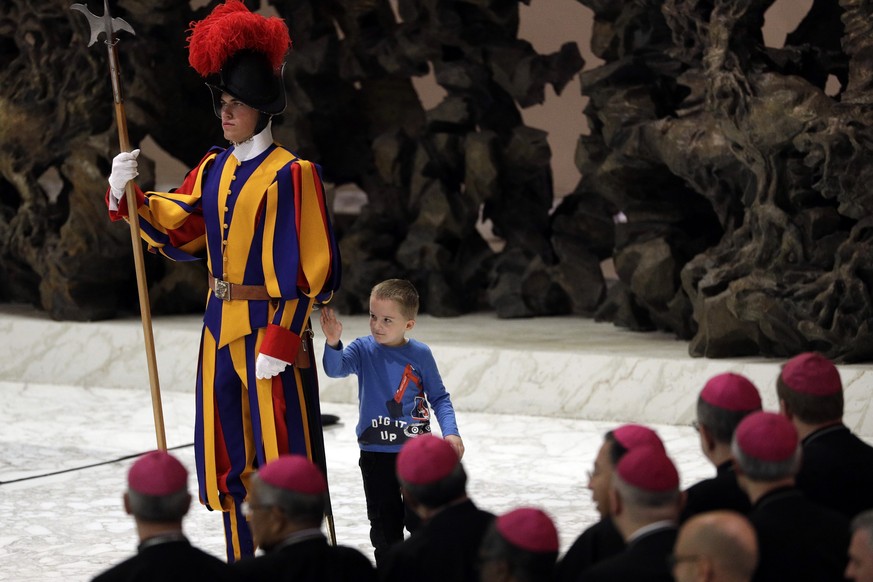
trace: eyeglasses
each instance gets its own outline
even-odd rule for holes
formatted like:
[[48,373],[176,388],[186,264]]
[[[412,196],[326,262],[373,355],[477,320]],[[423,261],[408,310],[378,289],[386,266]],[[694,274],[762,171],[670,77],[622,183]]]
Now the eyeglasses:
[[680,563],[685,562],[694,562],[698,561],[704,557],[700,555],[691,555],[669,554],[666,559],[668,567],[672,570],[674,568]]
[[240,509],[241,513],[246,517],[250,517],[254,512],[260,510],[269,509],[274,506],[269,505],[259,504],[253,504],[247,501],[245,501],[241,504]]

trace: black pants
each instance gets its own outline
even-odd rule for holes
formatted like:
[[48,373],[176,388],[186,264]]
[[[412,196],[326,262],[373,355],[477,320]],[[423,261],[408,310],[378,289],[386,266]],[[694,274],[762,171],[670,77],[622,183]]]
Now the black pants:
[[367,508],[367,513],[370,523],[370,537],[377,566],[390,547],[404,539],[403,527],[412,533],[420,523],[418,516],[406,506],[401,495],[400,486],[396,476],[396,465],[397,453],[388,453],[361,451],[359,462],[362,476]]

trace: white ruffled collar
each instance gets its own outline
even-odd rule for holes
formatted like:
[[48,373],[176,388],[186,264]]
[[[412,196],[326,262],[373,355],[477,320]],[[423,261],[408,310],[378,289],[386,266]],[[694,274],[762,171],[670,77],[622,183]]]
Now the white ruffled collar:
[[268,149],[273,142],[273,138],[271,130],[271,120],[262,131],[245,141],[238,144],[234,144],[232,154],[236,157],[239,162],[244,162],[254,158]]

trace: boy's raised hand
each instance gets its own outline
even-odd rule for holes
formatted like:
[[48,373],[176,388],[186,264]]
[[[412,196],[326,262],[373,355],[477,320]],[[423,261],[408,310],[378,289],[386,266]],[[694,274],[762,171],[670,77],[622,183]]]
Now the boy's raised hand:
[[331,347],[337,347],[341,338],[342,328],[342,323],[336,317],[336,313],[332,308],[324,306],[320,310],[320,322],[322,330],[325,335],[327,344]]

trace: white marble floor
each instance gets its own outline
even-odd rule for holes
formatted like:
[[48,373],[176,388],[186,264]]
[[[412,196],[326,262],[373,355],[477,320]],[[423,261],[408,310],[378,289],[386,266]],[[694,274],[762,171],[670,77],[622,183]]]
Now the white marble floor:
[[[606,431],[624,422],[641,422],[659,430],[686,486],[714,472],[699,452],[697,436],[689,426],[698,392],[710,376],[728,370],[746,374],[759,386],[766,409],[773,409],[779,361],[754,358],[711,360],[689,358],[686,345],[664,334],[637,334],[576,317],[498,320],[491,314],[475,314],[459,318],[420,317],[413,335],[431,346],[453,399],[467,451],[464,462],[469,474],[469,493],[481,507],[499,513],[521,505],[541,506],[555,518],[564,551],[581,531],[598,518],[586,486],[586,475]],[[140,320],[131,319],[89,323],[52,322],[43,314],[23,306],[0,306],[0,581],[86,580],[134,552],[136,543],[132,520],[122,510],[121,497],[128,468],[136,455],[156,447]],[[371,555],[354,432],[356,415],[354,379],[334,380],[321,377],[322,411],[340,416],[341,424],[326,428],[325,439],[337,540]],[[158,318],[154,326],[168,446],[193,472],[193,379],[200,325],[198,316]],[[873,365],[841,366],[847,401],[846,422],[870,441],[873,434]],[[221,516],[196,505],[187,518],[186,530],[195,544],[218,556],[224,556]],[[368,333],[365,316],[344,317],[344,340]],[[316,329],[316,351],[319,355],[323,339]]]
[[[0,581],[89,580],[93,575],[133,553],[136,543],[132,521],[122,510],[121,499],[126,473],[136,454],[155,447],[148,392],[38,384],[6,383],[0,383],[4,405],[0,409],[0,524]],[[545,508],[556,520],[564,550],[585,526],[597,518],[583,477],[601,442],[602,434],[616,424],[569,419],[459,412],[458,418],[466,443],[465,465],[469,474],[469,492],[480,506],[498,513],[520,505],[535,505]],[[355,405],[323,403],[323,412],[340,415],[341,424],[326,428],[326,447],[336,532],[339,543],[355,546],[371,556],[354,436]],[[192,433],[193,429],[193,395],[181,392],[166,392],[164,402],[168,447],[193,471]],[[712,472],[698,453],[696,438],[687,427],[656,426],[681,471],[685,484]],[[220,516],[196,504],[186,520],[186,530],[193,542],[213,554],[224,556]]]

